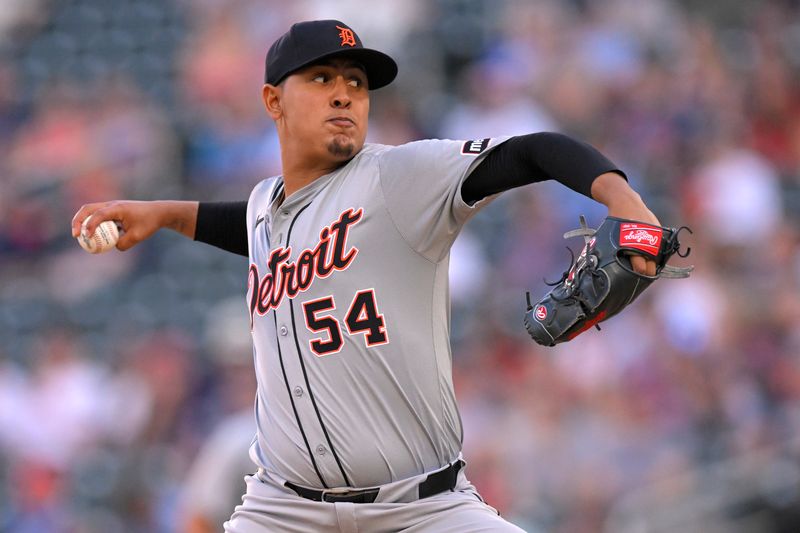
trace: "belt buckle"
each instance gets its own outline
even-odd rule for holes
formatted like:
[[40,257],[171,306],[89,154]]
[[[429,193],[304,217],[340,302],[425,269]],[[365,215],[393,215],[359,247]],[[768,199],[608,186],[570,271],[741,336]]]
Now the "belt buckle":
[[331,503],[340,501],[344,501],[364,491],[355,491],[351,490],[343,491],[334,491],[324,490],[322,496],[322,501]]

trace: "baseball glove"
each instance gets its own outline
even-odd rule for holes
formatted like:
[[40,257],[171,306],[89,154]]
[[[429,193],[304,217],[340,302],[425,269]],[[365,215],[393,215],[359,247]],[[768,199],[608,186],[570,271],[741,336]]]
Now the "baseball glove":
[[[554,287],[535,304],[531,304],[529,291],[527,295],[527,309],[524,320],[525,327],[533,339],[541,345],[551,346],[568,341],[593,326],[615,315],[636,299],[654,280],[661,278],[687,278],[694,267],[676,267],[666,264],[671,255],[688,256],[690,248],[681,253],[678,237],[682,229],[692,232],[686,226],[676,229],[608,216],[597,230],[587,228],[585,218],[580,216],[581,228],[565,233],[564,239],[582,236],[586,242],[576,262],[570,249],[571,264],[560,280],[553,283],[544,282]],[[638,254],[654,260],[657,265],[655,276],[639,275],[631,267],[629,254]]]

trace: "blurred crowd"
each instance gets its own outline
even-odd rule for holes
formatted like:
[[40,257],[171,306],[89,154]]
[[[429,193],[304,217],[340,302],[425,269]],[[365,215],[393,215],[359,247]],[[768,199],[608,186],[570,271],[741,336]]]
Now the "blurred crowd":
[[[692,228],[682,234],[693,253],[675,264],[695,264],[692,278],[655,283],[628,311],[567,344],[545,349],[532,343],[522,325],[526,289],[539,296],[570,262],[561,233],[576,226],[581,212],[596,226],[605,214],[599,205],[551,182],[506,193],[469,223],[453,248],[451,271],[455,381],[465,428],[466,472],[488,502],[527,531],[796,531],[800,518],[800,116],[800,3],[794,0],[715,2],[652,0],[399,0],[365,1],[280,0],[13,0],[0,9],[0,530],[19,532],[161,532],[217,530],[245,488],[241,478],[250,466],[232,460],[249,442],[254,382],[244,303],[247,261],[165,231],[130,252],[89,256],[70,237],[70,219],[82,203],[112,199],[244,200],[256,181],[279,172],[278,139],[259,102],[265,50],[295,20],[336,17],[349,23],[369,46],[390,52],[401,66],[397,82],[373,94],[369,141],[396,144],[427,137],[466,139],[546,130],[563,132],[592,143],[618,164],[664,224]],[[234,476],[229,495],[207,493],[215,460]]]

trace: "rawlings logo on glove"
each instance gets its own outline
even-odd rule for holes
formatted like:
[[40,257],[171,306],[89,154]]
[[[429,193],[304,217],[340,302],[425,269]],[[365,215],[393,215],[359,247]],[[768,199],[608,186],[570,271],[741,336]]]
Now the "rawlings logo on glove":
[[[581,216],[581,228],[565,233],[564,238],[583,236],[585,244],[577,260],[573,260],[569,268],[558,282],[547,284],[554,287],[543,298],[534,304],[530,303],[530,293],[527,293],[527,309],[524,320],[525,327],[533,339],[539,344],[550,346],[570,340],[587,329],[615,315],[628,305],[655,280],[661,278],[684,278],[689,276],[694,267],[675,267],[666,264],[671,255],[688,256],[690,248],[681,253],[677,235],[684,229],[692,233],[689,228],[683,227],[676,229],[608,216],[597,230],[588,229],[585,218]],[[657,266],[655,276],[637,274],[630,265],[630,254],[638,254],[654,260]]]
[[633,248],[642,250],[650,255],[654,255],[658,253],[659,248],[662,237],[662,229],[658,227],[640,224],[635,224],[627,223],[621,225],[620,232],[620,246]]

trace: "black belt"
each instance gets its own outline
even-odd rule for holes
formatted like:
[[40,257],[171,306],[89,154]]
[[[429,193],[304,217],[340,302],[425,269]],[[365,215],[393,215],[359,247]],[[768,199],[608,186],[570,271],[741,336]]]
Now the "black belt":
[[[355,489],[346,491],[339,491],[319,490],[302,487],[286,480],[285,486],[291,489],[300,496],[307,499],[320,502],[327,502],[372,503],[377,499],[380,488]],[[459,459],[442,470],[428,475],[424,481],[419,484],[418,489],[419,500],[455,488],[458,473],[465,463]]]

